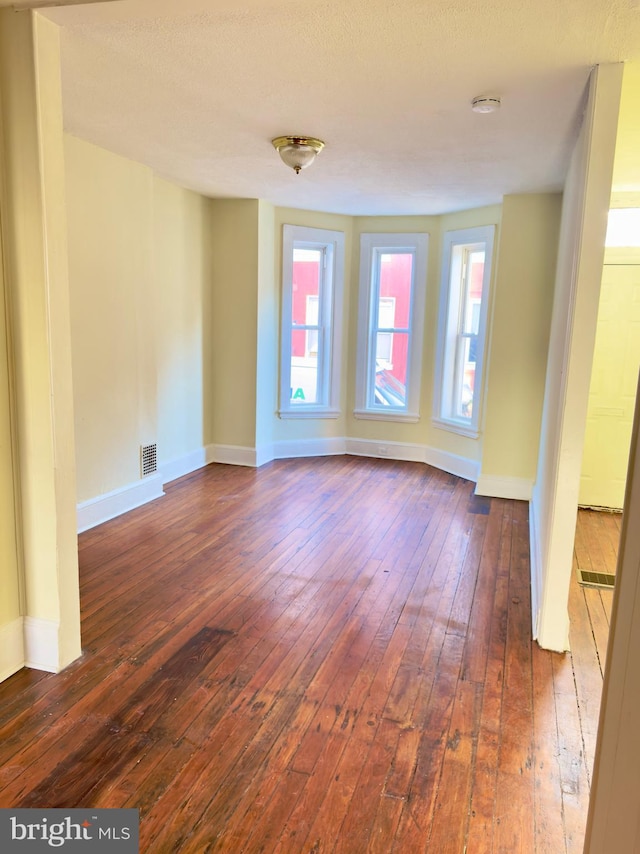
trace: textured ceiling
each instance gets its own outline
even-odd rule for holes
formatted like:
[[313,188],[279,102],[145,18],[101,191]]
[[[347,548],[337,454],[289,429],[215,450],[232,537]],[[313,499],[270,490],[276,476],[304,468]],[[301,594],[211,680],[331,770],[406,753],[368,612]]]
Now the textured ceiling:
[[[61,26],[65,124],[68,131],[117,153],[149,165],[160,175],[210,196],[263,198],[280,205],[359,215],[439,213],[498,202],[505,193],[560,189],[578,124],[590,69],[596,63],[640,60],[640,0],[397,0],[326,0],[315,5],[286,0],[119,0],[111,3],[52,9],[45,14]],[[284,133],[318,136],[327,143],[315,164],[297,176],[281,163],[269,140]],[[479,94],[501,95],[503,108],[494,115],[473,114],[470,99]]]

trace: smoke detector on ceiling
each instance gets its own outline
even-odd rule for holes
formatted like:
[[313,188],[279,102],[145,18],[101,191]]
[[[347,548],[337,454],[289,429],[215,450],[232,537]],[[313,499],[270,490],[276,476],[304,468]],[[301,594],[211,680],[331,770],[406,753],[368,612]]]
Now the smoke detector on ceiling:
[[479,113],[490,113],[499,110],[501,103],[501,99],[497,97],[479,96],[472,99],[471,106],[472,110]]

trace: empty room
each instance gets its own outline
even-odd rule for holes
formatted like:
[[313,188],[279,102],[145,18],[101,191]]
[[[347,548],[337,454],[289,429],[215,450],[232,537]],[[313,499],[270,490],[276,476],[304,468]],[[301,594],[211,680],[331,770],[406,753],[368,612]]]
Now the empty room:
[[634,419],[640,291],[640,6],[633,0],[563,4],[333,2],[307,9],[288,0],[61,0],[0,0],[0,457],[0,813],[30,810],[41,823],[48,810],[135,811],[140,852],[586,852],[639,851],[638,737],[632,724],[640,687],[634,664],[638,511]]

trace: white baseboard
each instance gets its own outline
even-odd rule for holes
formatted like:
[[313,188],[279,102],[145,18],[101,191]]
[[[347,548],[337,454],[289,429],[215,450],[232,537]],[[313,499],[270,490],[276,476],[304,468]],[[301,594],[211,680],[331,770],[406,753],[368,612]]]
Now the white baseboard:
[[275,458],[275,445],[272,443],[256,447],[256,467],[259,467],[274,460]]
[[190,473],[205,466],[208,462],[207,455],[207,450],[203,447],[188,454],[161,464],[160,469],[163,485]]
[[353,455],[418,462],[427,464],[470,481],[476,481],[478,474],[478,462],[465,458],[421,444],[392,442],[376,440],[353,439],[349,437],[346,441],[348,455]]
[[522,478],[493,476],[480,474],[477,481],[475,492],[476,495],[527,501],[531,501],[533,486],[533,481]]
[[473,482],[477,482],[479,471],[479,462],[447,452],[425,446],[425,456],[424,461],[430,465],[454,475]]
[[539,535],[539,527],[537,517],[536,501],[531,500],[529,504],[529,530],[530,552],[531,592],[532,636],[535,641],[538,637],[540,617],[542,584],[542,569],[541,546]]
[[78,533],[85,531],[164,495],[162,487],[163,483],[162,475],[159,473],[108,493],[78,504],[77,509]]
[[338,455],[344,455],[347,451],[347,441],[343,438],[326,437],[322,438],[282,441],[273,444],[273,459],[284,459]]
[[58,636],[59,626],[57,622],[31,617],[24,617],[24,666],[48,672],[56,673],[60,671],[59,658],[59,640]]
[[211,444],[206,447],[206,463],[212,462],[233,465],[256,467],[257,463],[257,449],[244,446],[225,445],[217,444]]
[[24,621],[22,616],[5,625],[0,626],[0,682],[4,681],[23,667],[25,662],[24,633]]
[[347,438],[346,443],[346,453],[350,455],[418,462],[425,463],[425,446],[416,444],[352,438]]

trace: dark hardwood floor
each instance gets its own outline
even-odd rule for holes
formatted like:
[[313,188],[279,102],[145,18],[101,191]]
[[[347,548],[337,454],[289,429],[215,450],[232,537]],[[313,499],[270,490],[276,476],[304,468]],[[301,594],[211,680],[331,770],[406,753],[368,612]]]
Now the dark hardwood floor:
[[328,852],[381,853],[581,852],[597,723],[609,604],[576,584],[572,590],[572,654],[545,653],[531,642],[527,505],[522,502],[474,497],[471,483],[420,464],[336,457],[275,462],[258,470],[212,465],[169,485],[166,497],[81,535],[80,552],[84,657],[57,676],[23,670],[0,686],[0,806],[139,807],[142,852]]

